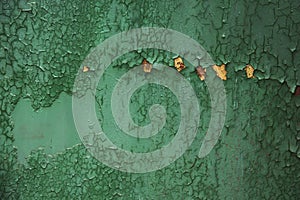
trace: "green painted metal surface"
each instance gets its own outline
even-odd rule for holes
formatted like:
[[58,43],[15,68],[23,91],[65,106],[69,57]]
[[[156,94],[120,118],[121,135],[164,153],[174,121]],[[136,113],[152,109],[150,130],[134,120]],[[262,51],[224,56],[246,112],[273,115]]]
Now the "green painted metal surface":
[[[300,84],[300,53],[298,45],[300,38],[300,3],[296,1],[132,1],[115,0],[109,1],[4,1],[0,3],[0,132],[0,199],[299,199],[300,193],[300,97],[292,94]],[[170,28],[182,32],[199,42],[209,53],[217,64],[227,63],[228,79],[224,82],[227,98],[227,110],[225,126],[217,144],[206,158],[197,158],[201,142],[207,130],[210,117],[210,102],[208,88],[193,72],[194,67],[187,63],[187,69],[181,73],[192,85],[196,93],[201,111],[200,123],[196,138],[184,155],[167,167],[153,172],[139,174],[123,172],[109,168],[94,158],[80,141],[72,118],[71,101],[72,89],[77,71],[90,50],[109,37],[122,31],[146,26]],[[147,110],[152,104],[159,103],[167,106],[168,117],[164,129],[152,140],[139,140],[123,134],[114,123],[112,114],[108,106],[110,101],[109,95],[117,81],[122,75],[146,58],[152,63],[162,63],[169,66],[173,65],[173,54],[155,49],[148,49],[129,53],[116,60],[107,70],[97,88],[96,100],[97,116],[102,123],[104,131],[112,133],[109,137],[119,146],[130,151],[143,152],[159,148],[171,141],[178,127],[178,102],[172,93],[166,88],[155,85],[150,85],[140,88],[133,96],[130,111],[135,122],[145,126],[149,121]],[[256,79],[248,79],[243,69],[247,63],[254,66]]]

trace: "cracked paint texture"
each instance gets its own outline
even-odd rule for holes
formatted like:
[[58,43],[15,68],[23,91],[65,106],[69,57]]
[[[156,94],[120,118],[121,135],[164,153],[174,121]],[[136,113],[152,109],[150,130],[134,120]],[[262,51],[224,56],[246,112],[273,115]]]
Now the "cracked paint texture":
[[[127,0],[95,1],[52,1],[2,0],[0,4],[0,180],[0,199],[7,199],[194,199],[297,199],[300,195],[300,116],[300,97],[292,94],[300,83],[300,51],[298,46],[300,38],[300,3],[296,1],[183,1],[135,1]],[[185,62],[187,68],[181,72],[191,83],[199,99],[201,110],[201,121],[196,139],[182,157],[164,169],[144,174],[130,174],[111,169],[100,163],[90,155],[82,144],[70,143],[70,146],[53,153],[44,148],[34,148],[26,157],[26,163],[19,162],[20,148],[17,144],[23,129],[16,133],[15,127],[19,126],[20,121],[29,117],[25,111],[19,121],[13,117],[17,104],[25,99],[30,101],[31,109],[38,111],[49,109],[59,110],[55,104],[63,93],[71,95],[75,76],[82,61],[91,49],[107,38],[121,31],[145,26],[164,27],[179,31],[198,41],[209,53],[217,65],[226,64],[227,79],[224,83],[226,89],[228,110],[224,129],[218,143],[207,157],[200,159],[196,157],[210,118],[210,106],[209,93],[204,82],[200,81],[194,71],[194,67]],[[158,148],[170,141],[178,125],[178,107],[176,99],[166,88],[151,85],[140,88],[132,98],[131,112],[135,123],[147,123],[146,107],[158,102],[167,105],[172,105],[167,112],[169,114],[164,133],[150,141],[139,141],[128,138],[110,126],[112,118],[106,106],[109,99],[106,94],[110,93],[117,78],[134,66],[146,59],[151,63],[159,62],[172,66],[174,57],[171,53],[151,49],[132,52],[119,58],[108,69],[97,91],[96,100],[98,107],[104,109],[97,116],[103,123],[103,130],[116,131],[109,137],[120,146],[123,140],[129,141],[123,148],[134,151],[141,152]],[[255,78],[248,80],[243,68],[250,63],[255,70]],[[159,94],[162,98],[154,95],[149,99],[149,94]],[[73,137],[78,137],[76,132]]]

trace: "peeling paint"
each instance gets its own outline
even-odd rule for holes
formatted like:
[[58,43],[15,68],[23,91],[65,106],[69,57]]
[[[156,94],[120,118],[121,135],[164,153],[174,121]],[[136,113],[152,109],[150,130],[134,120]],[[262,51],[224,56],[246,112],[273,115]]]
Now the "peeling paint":
[[[113,0],[102,3],[98,1],[25,1],[7,0],[0,3],[0,144],[0,199],[50,199],[54,198],[81,199],[163,199],[297,199],[300,195],[299,191],[300,147],[300,101],[298,93],[300,82],[300,57],[299,40],[300,14],[298,1],[269,1],[265,2],[229,1],[149,1]],[[204,82],[200,81],[194,71],[194,67],[186,62],[186,69],[180,72],[194,86],[201,110],[201,118],[197,138],[185,154],[167,168],[146,174],[130,174],[111,169],[95,160],[81,144],[60,149],[56,152],[49,152],[47,142],[45,147],[32,146],[28,139],[28,146],[33,147],[26,159],[26,164],[19,163],[18,156],[21,149],[19,135],[14,132],[23,130],[17,125],[21,122],[13,117],[27,118],[48,107],[54,110],[58,108],[54,101],[59,101],[62,91],[71,96],[75,76],[82,61],[92,48],[109,37],[121,31],[144,26],[165,27],[179,31],[198,41],[209,53],[218,66],[225,63],[227,72],[224,83],[227,94],[228,111],[221,139],[209,156],[203,159],[197,158],[200,142],[207,129],[210,117],[210,102],[208,90]],[[133,98],[133,102],[130,108],[134,120],[138,123],[148,123],[147,108],[158,101],[170,106],[165,130],[168,135],[159,136],[150,141],[138,141],[116,131],[111,137],[118,145],[133,151],[145,151],[161,147],[171,140],[178,124],[178,104],[171,92],[162,87],[151,85],[140,89]],[[134,66],[140,65],[145,57],[151,63],[162,63],[168,66],[174,66],[172,53],[154,49],[136,51],[118,58],[105,74],[98,87],[96,98],[99,120],[104,122],[104,129],[115,130],[107,106],[110,101],[108,97],[115,83],[120,76]],[[26,98],[34,111],[18,113],[18,105]],[[247,79],[243,68],[248,64],[255,66],[255,79]],[[46,131],[41,133],[31,133],[33,138],[42,142],[42,137],[47,138],[56,135]],[[87,66],[91,69],[86,73],[93,75],[93,66]],[[88,83],[83,83],[82,87],[88,87]],[[123,139],[129,143],[123,144]]]

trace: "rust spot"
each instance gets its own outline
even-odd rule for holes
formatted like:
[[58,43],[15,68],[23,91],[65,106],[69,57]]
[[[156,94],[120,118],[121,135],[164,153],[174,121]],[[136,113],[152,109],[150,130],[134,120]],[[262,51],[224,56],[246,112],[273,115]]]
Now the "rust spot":
[[142,62],[142,64],[144,72],[149,73],[151,72],[152,68],[152,64],[150,64],[145,58]]
[[87,66],[84,66],[82,70],[83,72],[87,72],[91,69]]
[[183,62],[182,58],[178,56],[178,58],[177,56],[174,60],[174,65],[178,72],[179,72],[185,68],[186,68],[186,67]]
[[300,96],[300,86],[297,86],[294,93],[294,96]]
[[226,68],[225,64],[220,65],[222,66],[213,65],[212,67],[217,74],[217,76],[223,80],[227,80],[227,72],[225,68]]
[[196,66],[196,71],[195,69],[196,73],[200,79],[201,80],[203,80],[201,81],[205,80],[206,73],[206,69],[204,68],[201,67],[203,66],[198,66],[197,68]]
[[254,75],[254,69],[251,65],[247,64],[249,65],[245,65],[247,66],[244,68],[246,72],[247,78],[255,78]]

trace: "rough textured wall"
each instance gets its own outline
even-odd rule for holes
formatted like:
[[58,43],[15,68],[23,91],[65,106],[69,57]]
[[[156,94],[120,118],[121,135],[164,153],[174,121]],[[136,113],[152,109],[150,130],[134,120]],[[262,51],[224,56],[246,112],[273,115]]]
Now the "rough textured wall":
[[[84,199],[259,199],[297,199],[300,195],[300,104],[300,97],[292,94],[300,83],[300,51],[298,46],[300,38],[300,3],[296,1],[162,1],[94,1],[30,1],[2,0],[0,4],[1,13],[0,20],[0,134],[0,185],[0,199],[75,199],[80,197]],[[209,112],[203,112],[197,137],[187,152],[178,160],[162,170],[143,174],[132,174],[110,169],[93,158],[81,143],[49,156],[43,149],[36,149],[29,154],[26,165],[18,162],[18,150],[13,132],[14,122],[11,116],[18,102],[23,98],[30,99],[33,110],[41,110],[52,105],[63,91],[71,96],[74,79],[81,63],[91,49],[110,36],[122,31],[143,26],[165,27],[179,31],[198,41],[210,54],[217,64],[227,63],[228,79],[224,83],[226,89],[228,110],[224,129],[218,143],[210,154],[202,159],[197,158],[197,153],[208,124]],[[139,90],[132,106],[133,119],[142,122],[147,119],[142,111],[150,104],[159,101],[166,104],[175,103],[170,112],[177,112],[176,101],[169,91],[159,88],[148,86]],[[146,58],[152,62],[161,62],[171,66],[173,58],[167,53],[156,50],[129,53],[117,61],[109,69],[105,76],[113,74],[117,77]],[[193,85],[204,111],[209,110],[209,94],[205,84],[188,70],[182,73]],[[100,86],[97,96],[99,108],[105,106],[105,94],[109,93],[114,81],[109,79]],[[158,90],[166,95],[165,99],[153,98],[146,103],[137,96],[145,96]],[[255,67],[255,79],[247,79],[243,69],[247,63]],[[176,129],[176,118],[168,121],[166,132],[169,133]],[[100,119],[110,114],[105,111],[98,115]],[[109,121],[102,126],[110,131]],[[162,140],[168,143],[172,134]],[[149,148],[156,148],[149,143]],[[129,145],[128,149],[137,148]],[[140,107],[141,112],[135,109]]]

